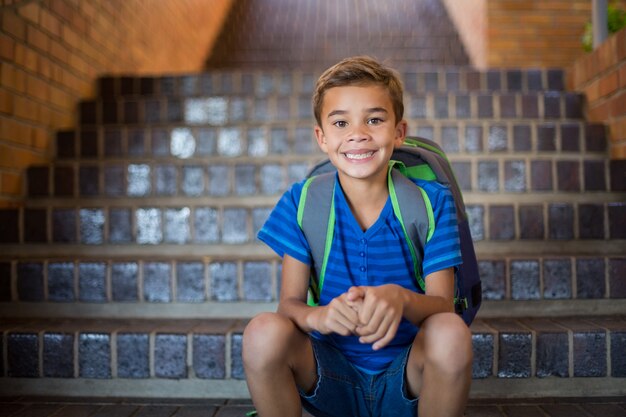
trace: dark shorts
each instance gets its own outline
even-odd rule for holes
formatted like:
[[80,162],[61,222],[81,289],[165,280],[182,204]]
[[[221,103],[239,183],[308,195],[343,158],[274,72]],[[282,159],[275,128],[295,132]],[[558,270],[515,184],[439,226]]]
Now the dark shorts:
[[303,406],[307,411],[317,417],[415,417],[417,413],[417,399],[410,399],[406,387],[405,369],[411,346],[397,356],[387,369],[378,375],[370,375],[361,371],[353,366],[338,349],[324,342],[311,337],[319,377],[315,388],[309,393],[300,392]]

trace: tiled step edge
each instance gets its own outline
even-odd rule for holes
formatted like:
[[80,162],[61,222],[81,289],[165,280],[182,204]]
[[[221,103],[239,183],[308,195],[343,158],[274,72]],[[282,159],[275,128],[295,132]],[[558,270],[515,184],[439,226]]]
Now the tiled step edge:
[[[3,352],[0,373],[0,389],[10,395],[60,395],[59,388],[75,388],[78,396],[97,391],[115,395],[152,397],[165,388],[171,388],[170,394],[184,393],[188,399],[203,389],[203,397],[245,397],[244,385],[239,383],[244,377],[241,361],[241,336],[245,322],[173,321],[160,322],[150,321],[124,322],[75,320],[64,322],[49,321],[5,322],[1,325]],[[621,354],[626,348],[626,319],[623,315],[614,317],[504,320],[476,320],[472,326],[474,355],[473,371],[475,397],[506,397],[510,394],[528,397],[544,396],[617,395],[626,380],[626,358]],[[546,391],[538,390],[537,386],[546,386]],[[151,395],[149,387],[156,390]],[[192,389],[193,382],[199,383]]]

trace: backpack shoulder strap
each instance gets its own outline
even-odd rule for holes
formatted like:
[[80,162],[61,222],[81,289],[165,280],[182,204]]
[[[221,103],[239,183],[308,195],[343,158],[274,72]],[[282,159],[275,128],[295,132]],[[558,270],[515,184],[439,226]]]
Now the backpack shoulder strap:
[[336,181],[335,172],[313,176],[305,182],[298,206],[297,220],[300,227],[303,232],[311,250],[313,264],[311,282],[312,295],[315,303],[319,302],[319,295],[323,282],[325,269],[333,238],[335,220],[334,199],[334,193]]
[[415,184],[398,170],[392,168],[389,172],[388,185],[394,211],[402,226],[405,237],[410,249],[417,281],[421,288],[425,291],[425,284],[423,279],[422,268],[423,253],[425,245],[432,235],[434,231],[434,220],[432,207],[429,198],[423,189]]

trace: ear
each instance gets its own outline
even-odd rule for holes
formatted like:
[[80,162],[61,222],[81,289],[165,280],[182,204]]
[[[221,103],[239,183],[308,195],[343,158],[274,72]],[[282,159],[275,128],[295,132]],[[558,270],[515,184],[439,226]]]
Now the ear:
[[319,125],[315,125],[314,129],[314,133],[317,141],[317,143],[321,150],[325,153],[327,153],[327,148],[326,139],[323,130]]
[[407,124],[406,120],[401,120],[396,126],[395,130],[394,147],[398,147],[402,145],[404,143],[406,136],[408,128],[408,124]]

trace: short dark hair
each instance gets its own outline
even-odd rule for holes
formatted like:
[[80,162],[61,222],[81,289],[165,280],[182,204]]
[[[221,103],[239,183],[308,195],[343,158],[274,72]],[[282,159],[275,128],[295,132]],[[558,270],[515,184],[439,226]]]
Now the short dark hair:
[[355,56],[343,60],[326,70],[318,79],[313,96],[313,111],[318,126],[321,126],[321,114],[324,96],[326,91],[334,87],[375,84],[385,87],[389,92],[393,107],[396,123],[402,120],[404,111],[402,82],[397,72],[393,69],[368,56]]

